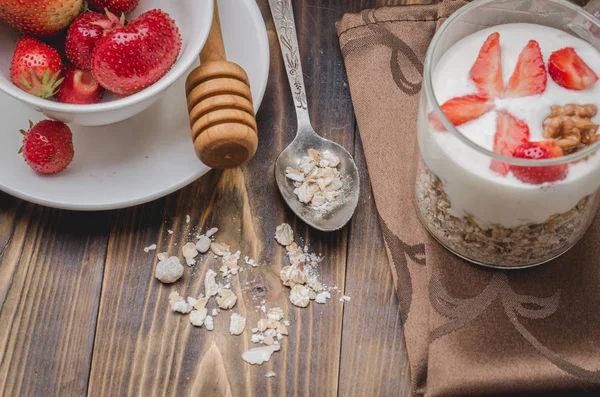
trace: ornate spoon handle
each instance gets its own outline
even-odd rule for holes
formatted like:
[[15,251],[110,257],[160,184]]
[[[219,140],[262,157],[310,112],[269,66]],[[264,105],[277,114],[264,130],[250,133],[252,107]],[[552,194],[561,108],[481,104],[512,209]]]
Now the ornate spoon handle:
[[300,56],[297,36],[292,5],[290,0],[268,0],[274,20],[280,46],[290,85],[298,119],[299,126],[303,126],[307,123],[310,127],[310,122],[307,107],[306,93]]

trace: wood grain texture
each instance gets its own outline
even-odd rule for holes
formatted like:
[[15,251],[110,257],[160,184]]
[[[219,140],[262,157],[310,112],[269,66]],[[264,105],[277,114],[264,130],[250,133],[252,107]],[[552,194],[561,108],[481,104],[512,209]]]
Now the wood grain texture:
[[[278,154],[294,137],[296,125],[293,106],[267,0],[257,0],[268,28],[271,53],[271,70],[267,91],[257,118],[260,144],[255,158],[243,168],[220,172],[212,171],[197,182],[165,198],[134,208],[94,214],[43,209],[0,193],[0,381],[0,395],[103,396],[351,396],[408,395],[408,372],[397,305],[356,128],[345,71],[335,31],[335,23],[344,14],[376,6],[383,0],[311,0],[293,1],[306,83],[309,108],[315,130],[356,154],[363,182],[359,209],[350,225],[336,233],[322,233],[304,226],[285,206],[274,184],[273,165]],[[231,284],[239,299],[233,311],[249,318],[246,333],[235,337],[228,333],[230,312],[218,314],[213,332],[192,327],[187,317],[169,312],[167,295],[175,289],[185,296],[203,293],[203,275],[208,268],[218,269],[218,261],[210,255],[203,258],[174,285],[164,286],[155,280],[156,252],[165,251],[180,256],[183,243],[194,240],[195,231],[219,226],[218,240],[264,264],[256,269],[247,268]],[[335,294],[329,304],[300,309],[288,303],[289,290],[280,283],[278,271],[286,262],[284,250],[273,241],[274,228],[284,221],[291,224],[298,237],[325,258],[319,269],[322,282],[340,287],[353,301],[342,305]],[[251,347],[250,330],[263,315],[255,309],[265,299],[267,307],[282,306],[292,323],[279,351],[263,366],[249,366],[241,359],[241,352]],[[142,248],[157,243],[157,251],[145,253]],[[264,378],[268,371],[276,372],[276,378]]]
[[[37,396],[46,395],[81,396],[86,392],[95,329],[97,308],[100,292],[109,221],[105,213],[81,214],[47,209],[22,203],[0,194],[0,207],[3,214],[11,213],[15,216],[0,229],[0,240],[5,241],[0,257],[0,293],[3,298],[0,316],[0,392],[6,396],[29,395]],[[10,235],[6,240],[7,229]]]
[[360,209],[351,221],[349,248],[346,276],[346,289],[352,293],[352,301],[345,305],[339,390],[339,396],[407,396],[411,394],[410,375],[401,322],[398,312],[398,302],[381,232],[374,199],[368,177],[368,172],[360,139],[357,135],[357,143],[354,155],[363,183],[361,187]]

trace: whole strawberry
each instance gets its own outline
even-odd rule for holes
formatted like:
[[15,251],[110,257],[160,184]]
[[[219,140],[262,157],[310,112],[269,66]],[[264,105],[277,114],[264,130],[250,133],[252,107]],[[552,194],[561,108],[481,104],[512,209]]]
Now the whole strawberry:
[[65,42],[65,53],[70,62],[78,68],[87,71],[91,70],[92,57],[95,46],[100,39],[113,28],[124,26],[124,19],[120,20],[113,14],[109,12],[106,15],[94,12],[84,12],[74,20],[69,28]]
[[72,162],[74,155],[74,151],[72,139],[72,133],[68,126],[62,122],[49,120],[44,120],[34,125],[31,121],[29,131],[20,131],[24,135],[23,144],[20,152],[29,166],[34,170],[43,174],[53,174],[63,170]]
[[103,11],[106,9],[111,12],[118,15],[122,13],[126,13],[127,14],[133,12],[138,5],[140,0],[88,0],[89,7],[96,10]]
[[56,95],[56,100],[62,103],[75,104],[94,104],[100,102],[104,94],[104,90],[95,80],[90,72],[78,69],[70,65],[63,69],[64,80],[59,90]]
[[126,96],[136,93],[153,84],[165,75],[174,64],[181,49],[181,37],[174,21],[164,12],[158,9],[154,9],[143,14],[125,26],[111,31],[97,43],[93,53],[92,66],[92,72],[96,80],[105,88],[118,96]]
[[41,36],[49,36],[54,34],[68,26],[75,17],[81,12],[83,5],[83,0],[0,0],[0,19],[2,19],[23,33]]
[[30,36],[23,36],[17,41],[12,60],[10,70],[11,80],[16,86],[33,95],[43,98],[47,98],[53,96],[63,80],[60,77],[62,66],[62,61],[59,53],[52,47]]

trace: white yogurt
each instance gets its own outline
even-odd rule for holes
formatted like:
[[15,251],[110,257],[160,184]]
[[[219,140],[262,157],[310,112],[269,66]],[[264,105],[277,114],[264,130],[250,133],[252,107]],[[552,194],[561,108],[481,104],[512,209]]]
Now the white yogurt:
[[[490,158],[465,145],[451,133],[433,131],[419,134],[422,155],[427,165],[443,182],[452,205],[451,211],[459,217],[469,212],[481,224],[498,224],[508,227],[512,227],[528,223],[542,223],[552,215],[565,212],[572,208],[584,197],[596,191],[600,183],[600,155],[595,154],[587,160],[569,166],[567,179],[550,184],[536,185],[523,183],[512,175],[502,176],[490,170]],[[600,53],[588,43],[559,30],[535,24],[506,24],[482,30],[460,40],[447,51],[436,66],[432,76],[435,95],[440,104],[452,98],[478,92],[476,87],[469,77],[469,72],[475,61],[482,45],[491,33],[499,31],[504,84],[508,82],[515,68],[519,55],[530,39],[539,43],[545,64],[553,51],[566,47],[573,47],[578,54],[596,73],[600,72]],[[581,92],[559,87],[548,74],[547,88],[543,94],[520,98],[495,100],[496,109],[505,109],[516,117],[526,122],[529,127],[532,140],[543,140],[542,122],[549,114],[551,105],[582,104],[600,105],[600,82]],[[494,135],[496,131],[496,111],[494,110],[477,119],[458,127],[459,131],[472,141],[489,150],[493,150]],[[419,118],[419,129],[430,128],[425,116]],[[600,124],[600,115],[591,120]]]

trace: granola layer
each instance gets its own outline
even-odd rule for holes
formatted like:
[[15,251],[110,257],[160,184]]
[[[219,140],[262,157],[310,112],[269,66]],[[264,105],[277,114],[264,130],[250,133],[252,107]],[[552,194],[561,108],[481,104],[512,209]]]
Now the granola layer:
[[425,165],[421,163],[416,182],[416,205],[422,221],[431,234],[447,248],[472,261],[487,265],[502,267],[524,267],[542,263],[562,254],[578,241],[586,230],[596,211],[596,194],[582,198],[578,204],[567,212],[553,215],[544,222],[536,224],[531,223],[509,228],[498,225],[480,225],[470,214],[460,218],[450,213],[451,204],[440,179],[428,170]]

